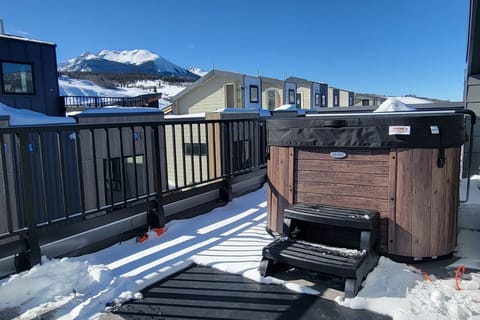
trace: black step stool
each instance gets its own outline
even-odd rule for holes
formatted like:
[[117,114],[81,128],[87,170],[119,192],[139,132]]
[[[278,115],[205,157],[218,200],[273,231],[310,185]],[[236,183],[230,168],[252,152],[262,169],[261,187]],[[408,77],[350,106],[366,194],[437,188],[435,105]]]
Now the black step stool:
[[285,265],[294,266],[322,273],[329,274],[345,278],[345,297],[354,297],[360,289],[362,281],[378,262],[378,245],[379,213],[374,211],[318,205],[297,204],[284,210],[284,238],[278,239],[263,248],[263,257],[259,268],[262,276],[268,276],[273,274]]

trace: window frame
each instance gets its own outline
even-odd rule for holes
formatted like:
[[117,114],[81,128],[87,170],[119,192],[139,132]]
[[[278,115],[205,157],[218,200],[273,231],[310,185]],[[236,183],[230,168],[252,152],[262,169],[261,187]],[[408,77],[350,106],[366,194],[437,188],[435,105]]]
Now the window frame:
[[[24,96],[28,96],[35,95],[36,93],[36,89],[34,73],[34,63],[5,60],[0,60],[0,81],[1,91],[3,95],[8,95],[13,96],[17,95]],[[5,90],[5,82],[6,84],[4,77],[4,64],[10,64],[25,65],[30,67],[31,72],[32,91],[30,92],[9,92]]]
[[[235,108],[237,104],[237,87],[236,83],[232,82],[228,83],[225,83],[223,87],[224,89],[224,102],[225,108]],[[230,87],[230,85],[233,89],[233,98],[232,96],[233,101],[233,105],[231,106],[228,105],[228,87]]]
[[[272,110],[276,108],[277,106],[277,93],[275,89],[269,89],[265,92],[267,92],[267,108],[268,110]],[[272,108],[270,108],[270,102],[273,102],[273,104]],[[269,99],[272,98],[273,98],[273,100]]]
[[288,89],[288,104],[295,104],[296,106],[296,97],[295,90],[293,89]]
[[[250,103],[259,103],[259,86],[257,85],[249,85],[249,95]],[[252,89],[256,89],[256,99],[254,100],[253,98]]]

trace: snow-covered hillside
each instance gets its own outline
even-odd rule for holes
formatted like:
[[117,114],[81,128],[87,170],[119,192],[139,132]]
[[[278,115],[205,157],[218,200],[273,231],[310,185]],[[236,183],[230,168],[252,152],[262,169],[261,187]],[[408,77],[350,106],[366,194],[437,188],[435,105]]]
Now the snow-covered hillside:
[[73,79],[62,75],[59,79],[60,95],[65,96],[98,96],[121,97],[132,97],[152,93],[149,89],[155,87],[158,93],[162,93],[162,99],[159,100],[159,107],[162,108],[171,104],[170,98],[186,88],[186,86],[178,85],[173,85],[163,81],[138,81],[130,86],[113,89],[107,89],[97,85],[91,81],[79,79]]
[[79,56],[65,62],[59,63],[58,69],[62,72],[88,72],[111,73],[128,73],[151,74],[156,74],[160,76],[173,76],[187,79],[196,80],[199,76],[175,64],[148,50],[142,49],[137,49],[133,50],[126,50],[122,51],[114,50],[102,50],[96,54],[89,52],[84,52]]
[[73,79],[65,76],[60,76],[59,79],[60,96],[102,96],[119,97],[136,96],[145,94],[152,93],[135,87],[129,88],[107,89],[97,85],[93,82],[88,80],[77,79]]

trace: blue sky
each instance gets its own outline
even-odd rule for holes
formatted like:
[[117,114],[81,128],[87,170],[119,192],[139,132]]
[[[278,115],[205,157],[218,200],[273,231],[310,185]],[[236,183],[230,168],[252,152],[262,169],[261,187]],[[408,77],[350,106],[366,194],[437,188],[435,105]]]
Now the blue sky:
[[57,57],[59,62],[75,57],[84,51],[98,52],[103,49],[148,49],[183,67],[193,65],[208,70],[214,68],[253,75],[257,74],[282,79],[286,76],[294,76],[328,83],[333,86],[355,91],[391,95],[413,94],[420,96],[462,101],[465,64],[468,15],[468,0],[310,0],[255,0],[232,1],[222,0],[115,0],[84,0],[80,1],[58,0],[2,0],[0,4],[0,19],[3,19],[6,33],[57,43]]

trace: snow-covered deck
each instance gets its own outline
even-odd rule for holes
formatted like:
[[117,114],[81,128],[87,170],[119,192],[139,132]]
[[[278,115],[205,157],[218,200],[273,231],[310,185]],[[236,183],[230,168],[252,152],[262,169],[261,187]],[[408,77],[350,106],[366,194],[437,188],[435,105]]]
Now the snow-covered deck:
[[[266,214],[266,192],[265,188],[233,200],[224,207],[215,209],[208,213],[188,220],[171,221],[168,225],[168,230],[160,236],[150,231],[148,240],[140,243],[132,239],[95,253],[74,258],[44,260],[42,265],[37,265],[29,271],[12,276],[0,283],[0,317],[18,316],[22,319],[35,318],[39,315],[53,311],[54,318],[65,319],[97,319],[104,310],[106,304],[113,301],[120,302],[128,299],[141,297],[140,290],[194,263],[237,274],[261,283],[278,283],[298,292],[320,294],[315,283],[293,280],[281,280],[281,274],[274,278],[262,278],[257,269],[261,256],[261,249],[273,239],[265,232]],[[459,221],[460,230],[456,255],[461,258],[447,269],[431,275],[432,282],[427,281],[419,269],[382,257],[377,266],[364,283],[364,287],[354,299],[344,299],[339,291],[331,291],[328,295],[342,305],[359,309],[367,309],[392,316],[396,319],[472,319],[480,317],[480,255],[477,245],[480,241],[480,193],[478,188],[480,180],[473,180],[470,193],[471,200],[461,206]],[[467,271],[478,268],[460,281],[461,292],[456,290],[454,273],[456,265],[465,265]],[[438,275],[449,275],[442,278]]]

